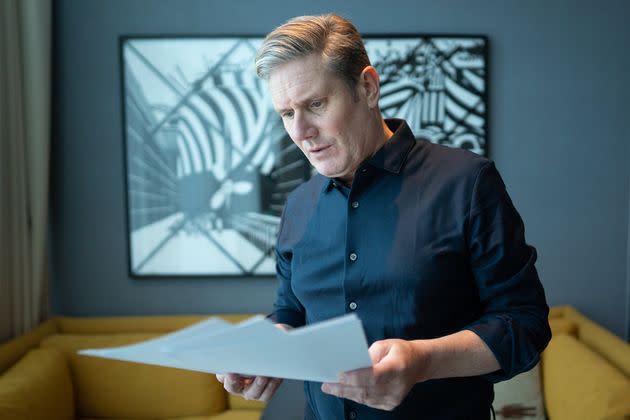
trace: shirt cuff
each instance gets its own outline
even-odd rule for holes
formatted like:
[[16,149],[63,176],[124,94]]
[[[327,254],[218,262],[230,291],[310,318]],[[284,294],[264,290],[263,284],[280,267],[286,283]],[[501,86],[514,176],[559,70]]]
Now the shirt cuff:
[[501,368],[499,370],[480,376],[493,383],[507,380],[520,373],[530,369],[540,360],[537,353],[530,353],[521,348],[520,352],[514,342],[516,338],[510,317],[497,316],[489,319],[484,317],[477,323],[467,326],[465,329],[473,332],[481,338],[496,358]]
[[272,314],[271,318],[277,323],[291,325],[292,327],[297,328],[305,325],[305,321],[304,314],[300,312],[295,311],[288,309],[278,309]]

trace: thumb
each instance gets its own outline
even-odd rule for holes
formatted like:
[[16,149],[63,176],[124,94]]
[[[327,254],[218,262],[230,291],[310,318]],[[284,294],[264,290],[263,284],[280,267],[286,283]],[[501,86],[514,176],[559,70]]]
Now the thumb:
[[377,341],[372,344],[368,350],[369,355],[372,361],[372,364],[375,365],[379,363],[382,359],[386,357],[389,352],[391,345],[385,340],[380,340],[382,341]]

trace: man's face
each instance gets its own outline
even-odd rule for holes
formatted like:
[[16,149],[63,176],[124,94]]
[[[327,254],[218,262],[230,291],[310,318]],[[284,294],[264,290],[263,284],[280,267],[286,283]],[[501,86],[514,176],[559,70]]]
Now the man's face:
[[328,177],[339,178],[350,183],[356,169],[373,151],[366,135],[369,126],[370,110],[365,95],[359,88],[354,94],[345,82],[326,69],[318,55],[309,56],[281,64],[272,71],[268,82],[274,107],[282,119],[286,130],[293,141],[302,151],[319,173]]

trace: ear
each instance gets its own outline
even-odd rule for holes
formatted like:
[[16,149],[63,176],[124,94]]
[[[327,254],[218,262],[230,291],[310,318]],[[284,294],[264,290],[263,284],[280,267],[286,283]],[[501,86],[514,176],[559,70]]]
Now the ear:
[[369,108],[374,108],[378,106],[378,102],[380,98],[380,81],[379,76],[375,68],[371,66],[366,66],[363,70],[360,76],[359,80],[359,84],[363,91],[366,97]]

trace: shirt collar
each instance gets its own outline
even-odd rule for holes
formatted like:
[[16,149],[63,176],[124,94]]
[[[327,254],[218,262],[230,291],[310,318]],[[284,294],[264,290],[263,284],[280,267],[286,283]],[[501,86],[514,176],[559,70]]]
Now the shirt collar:
[[390,130],[395,134],[366,162],[373,166],[398,175],[411,149],[416,142],[413,133],[405,121],[401,119],[386,119],[385,121]]
[[[393,136],[370,158],[360,165],[356,172],[365,171],[367,165],[398,175],[411,149],[416,142],[415,138],[411,130],[405,121],[401,119],[384,119],[388,127],[393,132]],[[327,177],[323,184],[323,191],[328,191],[340,181]]]

